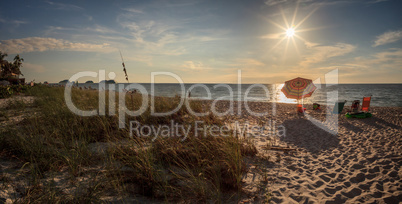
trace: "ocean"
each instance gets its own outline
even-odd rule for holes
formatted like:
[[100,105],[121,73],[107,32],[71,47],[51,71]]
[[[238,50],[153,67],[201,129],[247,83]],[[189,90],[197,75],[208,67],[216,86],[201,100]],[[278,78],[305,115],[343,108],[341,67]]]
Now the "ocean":
[[[154,84],[154,89],[153,91],[151,83],[140,83],[150,95],[173,97],[176,95],[181,95],[181,90],[187,91],[191,88],[191,97],[197,99],[216,100],[231,100],[242,101],[246,100],[251,101],[276,102],[287,103],[297,103],[296,99],[289,99],[280,91],[284,84],[266,84],[262,85],[244,84],[239,85],[235,84],[183,84],[183,90],[180,84],[169,83],[165,84],[162,83]],[[371,106],[392,107],[402,107],[402,84],[350,84],[322,85],[316,84],[317,89],[311,97],[305,98],[301,101],[305,104],[319,103],[325,105],[333,105],[337,101],[347,101],[347,105],[351,104],[354,100],[362,100],[364,96],[372,96]],[[90,87],[98,90],[98,83],[89,84],[80,82],[79,87]],[[106,84],[107,89],[110,84]],[[123,84],[126,86],[129,84]]]

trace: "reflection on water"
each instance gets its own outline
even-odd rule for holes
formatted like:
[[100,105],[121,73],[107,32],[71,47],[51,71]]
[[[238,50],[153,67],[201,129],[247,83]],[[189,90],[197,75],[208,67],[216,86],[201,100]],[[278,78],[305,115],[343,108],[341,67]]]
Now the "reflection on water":
[[[342,101],[346,100],[351,103],[354,100],[362,100],[363,97],[373,95],[371,105],[374,106],[386,106],[384,107],[396,106],[402,107],[402,84],[350,84],[328,85],[322,84],[317,86],[316,90],[311,97],[305,98],[299,102],[304,104],[319,103],[324,105],[333,104],[337,101]],[[197,99],[216,100],[230,100],[232,99],[238,101],[246,100],[251,101],[261,101],[287,103],[295,104],[298,101],[294,99],[289,99],[283,94],[281,90],[284,84],[271,84],[263,85],[266,89],[250,84],[243,84],[240,86],[236,84],[228,84],[219,86],[216,84],[203,84],[203,86],[197,86],[191,90],[191,97]],[[151,84],[147,83],[142,84],[149,94],[157,96],[163,96],[172,97],[176,95],[181,95],[181,88],[180,84],[154,84],[154,91],[151,90]],[[97,89],[99,84],[79,84],[80,87],[91,87]],[[189,90],[195,84],[184,84],[185,91]]]
[[283,88],[284,84],[278,84],[274,86],[275,90],[274,93],[275,93],[274,97],[272,101],[274,102],[285,103],[291,103],[296,104],[297,102],[297,100],[295,99],[291,99],[287,98],[283,92],[280,90]]

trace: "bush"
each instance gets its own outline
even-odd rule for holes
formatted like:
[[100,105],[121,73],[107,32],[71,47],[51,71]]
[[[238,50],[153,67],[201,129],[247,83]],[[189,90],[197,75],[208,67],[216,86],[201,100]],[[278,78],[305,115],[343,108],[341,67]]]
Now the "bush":
[[15,94],[24,93],[31,88],[30,87],[29,85],[25,85],[19,84],[17,85],[12,85],[4,86],[0,86],[0,99],[2,98],[6,98],[10,97]]
[[9,86],[0,86],[0,99],[3,98],[7,98],[11,96],[12,94],[13,96],[13,89]]

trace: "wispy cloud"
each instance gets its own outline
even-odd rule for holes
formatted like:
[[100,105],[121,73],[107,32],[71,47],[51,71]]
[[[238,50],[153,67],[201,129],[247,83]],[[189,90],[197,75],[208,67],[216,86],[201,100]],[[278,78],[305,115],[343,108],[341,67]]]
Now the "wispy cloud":
[[145,13],[141,10],[133,8],[125,8],[122,10],[128,11],[132,13],[135,13],[141,14]]
[[338,43],[335,45],[330,46],[330,45],[325,46],[323,45],[315,44],[317,43],[305,42],[306,46],[309,53],[308,55],[304,56],[304,60],[300,62],[300,66],[304,67],[308,67],[309,65],[325,61],[330,58],[334,57],[341,56],[354,51],[356,47],[354,45],[343,43]]
[[28,23],[27,21],[19,20],[8,20],[0,18],[0,23],[12,24],[13,25],[16,27],[17,27],[23,24],[27,24]]
[[269,34],[262,36],[261,35],[261,39],[270,39],[275,40],[283,38],[283,35],[285,34],[280,33],[276,33],[274,34]]
[[382,34],[376,37],[376,39],[374,43],[373,47],[377,47],[378,46],[395,42],[400,40],[401,38],[402,40],[402,30],[397,30],[399,31],[389,31]]
[[389,0],[374,0],[372,1],[367,2],[370,4],[380,3],[381,2],[385,2]]
[[100,33],[117,33],[117,31],[103,26],[97,25],[93,26],[95,27],[90,27],[85,30],[92,31]]
[[[353,3],[353,1],[341,0],[332,0],[328,1],[318,0],[265,0],[264,4],[270,7],[275,6],[293,5],[299,3],[301,8],[306,7],[304,8],[313,7],[320,7],[337,5],[342,4],[346,4]],[[280,15],[280,12],[276,13],[272,15]],[[378,0],[376,1],[380,1],[382,0]]]
[[394,69],[399,69],[399,71],[401,66],[402,68],[402,49],[397,48],[399,49],[390,49],[386,51],[376,53],[376,54],[372,55],[368,58],[363,57],[359,57],[355,58],[357,64],[363,65],[369,67],[374,65],[378,68],[388,67]]
[[131,32],[132,40],[136,47],[141,48],[143,53],[155,54],[164,55],[181,55],[185,53],[185,48],[177,44],[174,46],[172,46],[180,40],[177,34],[174,30],[176,27],[168,24],[160,23],[151,20],[136,22],[132,20],[131,21],[131,17],[123,16],[118,17],[118,21],[122,27],[127,29]]
[[266,65],[264,63],[255,59],[251,58],[240,58],[238,59],[234,59],[235,63],[230,64],[227,66],[234,67],[238,67],[253,68],[262,66]]
[[152,61],[152,57],[150,56],[144,55],[140,55],[130,56],[131,55],[127,56],[124,58],[128,61],[132,61],[141,62],[147,64],[148,66],[152,66],[153,65]]
[[83,8],[72,4],[68,4],[58,3],[50,1],[46,1],[46,3],[47,3],[53,7],[54,9],[61,10],[69,10],[73,11],[84,10]]
[[[79,33],[91,35],[93,36],[93,33],[104,34],[118,34],[119,32],[115,30],[96,24],[95,25],[88,27],[68,27],[52,26],[48,26],[44,33],[47,36],[51,36],[57,34],[63,33],[64,35],[66,32],[67,31],[73,31],[75,35],[79,34]],[[90,33],[86,32],[89,31]]]
[[109,52],[112,50],[109,44],[104,43],[104,44],[77,43],[75,43],[67,40],[51,38],[30,37],[28,38],[16,39],[6,40],[0,41],[0,49],[10,54],[19,53],[30,52],[34,52],[36,51],[41,52],[49,50],[69,50],[73,51],[96,52]]
[[195,61],[186,61],[179,67],[184,71],[197,71],[211,69],[211,68],[205,65],[201,62]]
[[[402,65],[402,49],[394,49],[396,48],[385,51],[376,53],[368,56],[364,56],[356,57],[352,59],[346,59],[346,63],[338,63],[335,65],[326,66],[315,68],[323,72],[327,72],[334,69],[340,69],[339,75],[346,81],[343,82],[351,82],[355,83],[356,78],[364,78],[365,75],[367,79],[362,79],[361,82],[366,83],[372,83],[374,78],[384,80],[384,82],[398,82],[400,77],[399,77],[402,72],[400,68]],[[383,73],[393,73],[389,75]]]
[[266,0],[264,3],[269,6],[273,6],[287,2],[287,0]]

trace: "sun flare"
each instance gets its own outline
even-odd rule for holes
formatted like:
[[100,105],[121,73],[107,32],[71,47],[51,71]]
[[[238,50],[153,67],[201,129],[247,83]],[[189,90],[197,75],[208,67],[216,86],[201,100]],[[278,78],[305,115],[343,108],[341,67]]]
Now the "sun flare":
[[295,29],[293,28],[288,28],[286,31],[286,36],[289,37],[293,37],[295,33]]
[[284,22],[284,26],[278,23],[266,18],[267,21],[278,28],[282,30],[283,31],[275,34],[271,34],[270,36],[278,36],[274,38],[279,40],[278,41],[275,45],[274,43],[273,47],[269,50],[273,50],[277,47],[283,42],[285,42],[285,48],[284,52],[285,52],[284,56],[285,56],[288,48],[289,43],[291,40],[297,53],[300,55],[299,51],[296,44],[296,38],[304,42],[309,42],[306,40],[301,36],[298,34],[308,31],[315,30],[318,28],[307,28],[301,29],[300,27],[318,8],[319,7],[315,8],[303,18],[297,22],[296,23],[296,18],[299,5],[298,3],[293,14],[293,16],[289,22],[288,19],[285,15],[284,11],[282,10],[281,9],[281,14]]

